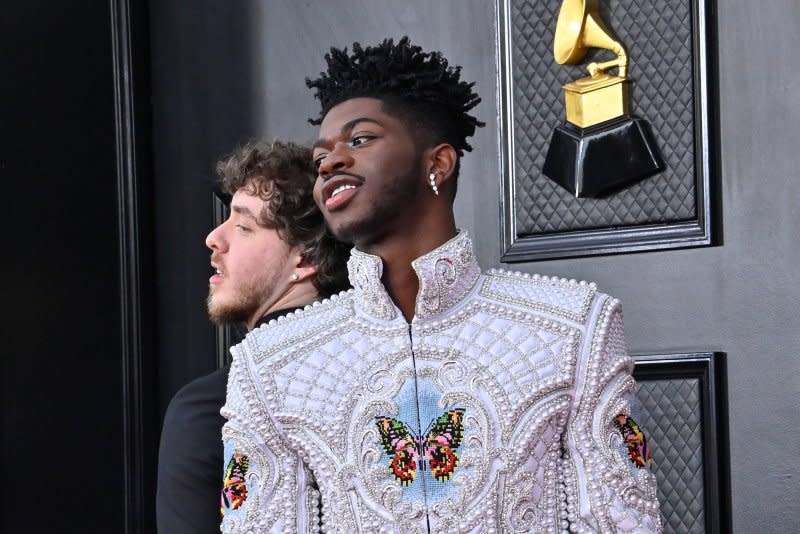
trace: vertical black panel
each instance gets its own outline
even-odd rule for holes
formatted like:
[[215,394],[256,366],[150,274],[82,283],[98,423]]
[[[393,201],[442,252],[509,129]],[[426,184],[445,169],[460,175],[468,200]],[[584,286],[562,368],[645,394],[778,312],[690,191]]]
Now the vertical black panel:
[[155,385],[155,365],[153,288],[152,177],[150,130],[149,28],[146,4],[127,0],[111,0],[111,18],[116,137],[116,178],[117,186],[120,286],[121,349],[123,442],[121,449],[123,464],[125,531],[130,534],[153,531],[157,429]]
[[3,477],[1,531],[6,532],[62,532],[71,524],[84,532],[123,532],[122,421],[118,222],[115,144],[115,125],[109,4],[102,2],[25,1],[4,2],[0,26],[0,64],[3,70],[0,86],[0,180],[4,192],[3,337],[0,379]]

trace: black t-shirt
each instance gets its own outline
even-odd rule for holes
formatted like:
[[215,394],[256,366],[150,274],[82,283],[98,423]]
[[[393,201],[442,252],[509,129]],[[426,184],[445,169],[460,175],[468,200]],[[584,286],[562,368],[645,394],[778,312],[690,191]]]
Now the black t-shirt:
[[[221,519],[220,510],[220,494],[223,482],[224,460],[221,429],[226,420],[219,413],[225,401],[229,367],[226,366],[191,382],[178,391],[169,404],[164,419],[159,450],[156,514],[158,532],[164,534],[218,534]],[[260,324],[295,310],[285,309],[268,314],[260,320]]]

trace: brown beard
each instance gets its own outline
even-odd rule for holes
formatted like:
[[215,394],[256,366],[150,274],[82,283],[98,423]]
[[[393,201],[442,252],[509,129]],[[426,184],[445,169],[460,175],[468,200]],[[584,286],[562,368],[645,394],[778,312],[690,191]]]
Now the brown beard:
[[209,293],[206,300],[209,318],[215,325],[221,325],[233,322],[246,322],[252,318],[262,304],[264,297],[274,291],[275,279],[251,280],[249,285],[245,287],[239,287],[232,302],[215,302],[213,293],[213,289],[209,289]]
[[212,293],[210,290],[206,301],[208,314],[210,321],[216,325],[222,325],[235,322],[245,322],[249,318],[253,311],[252,305],[242,298],[233,303],[218,304],[214,302]]

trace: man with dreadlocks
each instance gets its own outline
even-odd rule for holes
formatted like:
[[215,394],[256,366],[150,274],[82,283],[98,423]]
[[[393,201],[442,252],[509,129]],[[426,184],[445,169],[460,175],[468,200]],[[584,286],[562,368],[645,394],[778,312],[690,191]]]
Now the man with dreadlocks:
[[469,113],[481,100],[439,53],[426,53],[405,38],[376,46],[330,51],[327,72],[308,83],[322,104],[314,160],[319,171],[314,196],[335,236],[355,244],[347,267],[353,289],[256,329],[234,351],[224,415],[229,419],[222,433],[228,455],[246,462],[246,498],[239,509],[224,516],[224,532],[390,532],[394,533],[585,532],[657,532],[661,529],[654,477],[648,468],[650,457],[642,431],[631,417],[635,387],[624,341],[620,303],[587,283],[501,271],[480,272],[468,234],[455,226],[453,207],[460,157],[471,148],[467,140],[482,123]]

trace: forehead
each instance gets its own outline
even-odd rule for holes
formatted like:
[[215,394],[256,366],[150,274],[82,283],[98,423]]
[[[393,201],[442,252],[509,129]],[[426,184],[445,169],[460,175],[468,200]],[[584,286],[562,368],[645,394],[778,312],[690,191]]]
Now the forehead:
[[236,191],[232,197],[230,205],[232,211],[238,213],[245,215],[251,215],[257,218],[261,213],[265,205],[265,201],[248,187],[242,187]]
[[376,98],[361,97],[347,100],[333,107],[325,116],[320,127],[319,136],[321,140],[333,139],[347,132],[356,123],[363,120],[377,122],[381,125],[388,128],[403,128],[402,123],[384,110],[382,101]]

